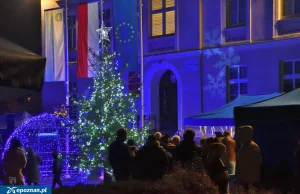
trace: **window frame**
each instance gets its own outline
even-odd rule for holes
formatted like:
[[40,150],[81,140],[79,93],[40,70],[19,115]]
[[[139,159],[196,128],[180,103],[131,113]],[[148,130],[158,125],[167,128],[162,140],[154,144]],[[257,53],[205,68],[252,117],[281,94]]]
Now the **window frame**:
[[[230,102],[234,100],[236,100],[231,98],[232,94],[231,93],[231,85],[236,84],[238,84],[238,94],[237,96],[243,95],[245,94],[241,94],[241,84],[247,83],[247,94],[248,92],[248,66],[243,64],[239,65],[231,65],[226,67],[228,67],[227,78],[227,98],[228,100],[226,101]],[[232,79],[231,80],[230,74],[230,70],[233,68],[238,68],[238,78]],[[246,78],[240,78],[240,68],[242,67],[246,67],[247,69],[247,74]]]
[[[281,17],[282,19],[293,18],[300,17],[300,11],[299,13],[295,13],[296,5],[296,1],[298,0],[291,0],[293,1],[292,6],[293,6],[292,8],[293,14],[289,15],[284,15],[284,10],[285,12],[284,7],[284,2],[285,4],[284,0],[282,0],[281,3],[282,3],[281,6],[282,10],[281,8],[281,14],[282,12]],[[300,1],[299,2],[300,4]]]
[[[246,26],[246,22],[247,24],[246,20],[245,23],[241,23],[240,20],[240,0],[236,0],[237,6],[236,5],[237,9],[236,11],[237,15],[238,16],[236,16],[239,22],[237,23],[239,24],[231,24],[230,21],[230,14],[232,14],[228,11],[230,10],[229,5],[229,1],[231,0],[226,0],[226,20],[225,18],[226,22],[226,28],[232,28]],[[247,9],[247,4],[246,6],[246,11]],[[245,13],[246,15],[247,17],[247,12]]]
[[282,67],[284,70],[284,63],[292,62],[293,72],[292,74],[284,74],[284,73],[283,69],[281,73],[283,74],[282,77],[282,85],[283,85],[282,89],[283,93],[285,91],[284,82],[286,80],[292,80],[293,84],[293,90],[297,89],[296,86],[296,79],[300,79],[300,73],[296,73],[295,70],[295,64],[296,62],[300,62],[300,59],[294,59],[290,60],[286,60],[282,61],[283,63],[283,67]]
[[[68,27],[68,49],[71,50],[76,50],[77,48],[77,16],[75,15],[68,15],[68,25],[67,23]],[[71,19],[72,17],[72,21],[74,18],[74,22],[73,26],[69,26],[69,22]],[[72,41],[69,41],[69,30],[72,30],[72,35],[71,37]],[[70,46],[71,43],[71,48]],[[74,46],[73,44],[74,42]]]
[[[152,10],[152,1],[153,0],[149,1],[150,12],[149,16],[150,14],[150,34],[149,38],[156,38],[161,37],[172,36],[176,34],[176,4],[177,6],[176,0],[174,0],[174,5],[175,6],[166,8],[166,0],[162,0],[162,9],[154,10]],[[155,14],[159,14],[157,13],[162,13],[162,35],[158,35],[154,36],[152,34],[152,15]],[[168,34],[166,34],[166,13],[170,11],[174,11],[174,33]]]

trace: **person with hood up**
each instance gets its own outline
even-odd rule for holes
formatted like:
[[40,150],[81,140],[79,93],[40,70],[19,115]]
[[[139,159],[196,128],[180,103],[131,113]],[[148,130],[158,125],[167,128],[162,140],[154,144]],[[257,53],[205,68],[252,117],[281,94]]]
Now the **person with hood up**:
[[160,147],[159,142],[157,140],[155,135],[150,135],[147,140],[146,145],[141,148],[137,153],[135,158],[133,168],[134,166],[134,172],[133,174],[136,179],[147,181],[155,181],[162,178],[166,171],[168,166],[168,158],[165,151]]
[[31,147],[27,147],[27,164],[25,169],[26,181],[28,185],[31,185],[32,183],[37,186],[40,180],[40,172],[39,165],[42,164],[42,161],[39,155],[35,153],[34,152]]
[[243,126],[239,128],[239,136],[241,144],[240,150],[239,151],[237,155],[236,168],[236,177],[237,183],[244,186],[245,190],[248,190],[250,185],[254,186],[259,183],[260,179],[261,157],[260,149],[258,145],[252,140],[253,138],[253,130],[252,126]]
[[133,156],[131,151],[129,147],[125,142],[127,138],[127,131],[122,128],[117,131],[117,136],[115,141],[109,146],[108,157],[111,166],[113,170],[114,176],[116,181],[126,181],[130,179],[131,175],[131,167],[133,159]]
[[21,141],[18,139],[12,139],[11,141],[10,148],[5,152],[4,157],[2,163],[2,167],[5,173],[4,181],[4,185],[24,185],[24,181],[23,170],[25,168],[26,164],[26,157],[24,151],[23,152]]
[[226,146],[225,145],[221,143],[219,139],[215,138],[213,143],[212,142],[209,148],[209,150],[206,162],[206,166],[208,173],[211,178],[216,184],[218,188],[220,194],[226,194],[228,189],[229,178],[229,174],[225,165],[227,162],[226,150]]

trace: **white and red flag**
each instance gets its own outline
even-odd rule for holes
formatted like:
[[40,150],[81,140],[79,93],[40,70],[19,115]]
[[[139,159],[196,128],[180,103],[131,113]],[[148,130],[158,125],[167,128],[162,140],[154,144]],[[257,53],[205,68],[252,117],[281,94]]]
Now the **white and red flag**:
[[78,40],[77,49],[78,53],[77,66],[77,77],[80,78],[84,78],[93,77],[96,75],[95,74],[92,69],[89,60],[89,55],[88,48],[94,49],[95,51],[99,50],[99,36],[96,30],[99,29],[99,6],[98,2],[94,3],[90,3],[82,4],[78,5]]

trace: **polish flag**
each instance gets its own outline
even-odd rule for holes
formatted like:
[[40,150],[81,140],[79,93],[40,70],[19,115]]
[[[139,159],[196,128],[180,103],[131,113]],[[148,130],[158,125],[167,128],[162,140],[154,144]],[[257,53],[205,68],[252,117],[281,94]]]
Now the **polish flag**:
[[94,3],[90,3],[82,4],[78,5],[78,32],[77,49],[78,53],[77,68],[77,77],[80,78],[85,78],[92,77],[96,76],[92,69],[91,66],[89,58],[91,57],[88,52],[88,48],[94,49],[95,51],[99,50],[99,36],[96,30],[99,29],[99,11],[98,2]]

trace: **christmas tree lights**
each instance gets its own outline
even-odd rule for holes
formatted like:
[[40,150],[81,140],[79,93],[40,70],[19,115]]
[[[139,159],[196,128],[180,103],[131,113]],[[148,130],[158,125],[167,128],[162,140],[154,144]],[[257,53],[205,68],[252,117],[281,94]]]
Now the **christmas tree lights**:
[[102,43],[102,49],[98,52],[91,49],[89,51],[91,56],[90,60],[92,69],[95,73],[93,84],[90,88],[91,92],[91,95],[83,97],[77,101],[75,100],[79,110],[79,117],[77,123],[71,132],[71,138],[79,148],[78,156],[74,158],[77,165],[77,169],[81,175],[87,176],[92,173],[104,167],[109,174],[111,172],[107,158],[108,146],[115,140],[116,132],[119,128],[128,128],[128,138],[134,139],[140,146],[143,142],[143,138],[146,134],[146,127],[143,129],[137,129],[136,122],[137,114],[138,114],[135,103],[135,94],[127,93],[124,92],[124,84],[121,76],[128,65],[120,65],[116,59],[116,52],[109,52],[109,39],[106,35],[110,29],[105,27],[102,23],[102,27],[97,31],[100,35],[100,43]]
[[40,183],[48,182],[53,179],[52,170],[52,151],[58,151],[61,155],[63,159],[63,175],[72,175],[73,178],[77,171],[72,170],[73,166],[68,164],[66,158],[76,152],[76,147],[72,143],[67,141],[69,129],[75,124],[75,122],[67,118],[59,116],[52,114],[44,113],[37,116],[31,118],[22,123],[19,127],[17,127],[9,137],[5,145],[4,150],[2,154],[2,158],[4,157],[4,153],[7,151],[10,146],[11,140],[13,138],[18,138],[22,143],[24,150],[28,147],[32,147],[33,151],[40,155],[43,162],[40,166],[41,175],[41,179]]

